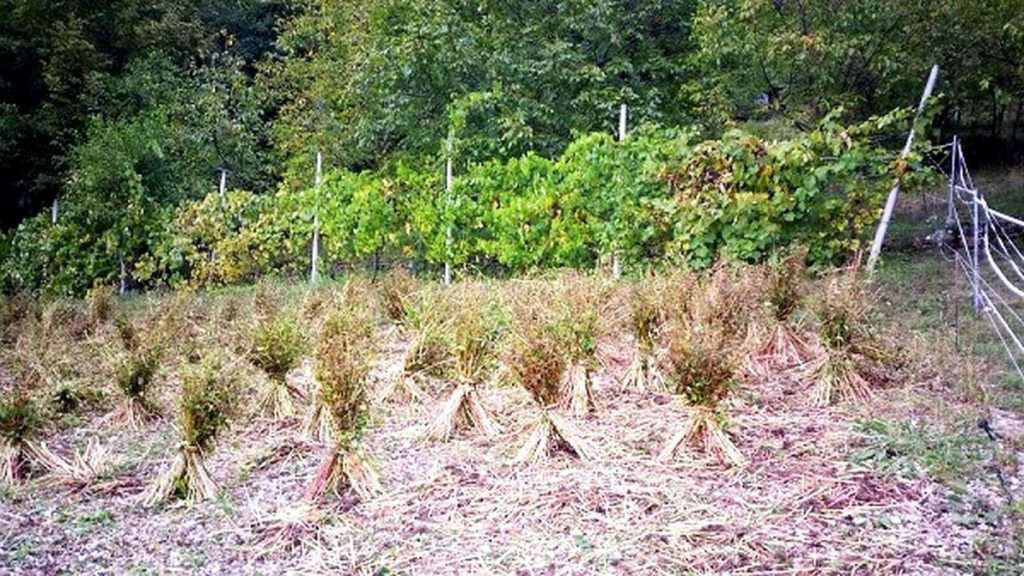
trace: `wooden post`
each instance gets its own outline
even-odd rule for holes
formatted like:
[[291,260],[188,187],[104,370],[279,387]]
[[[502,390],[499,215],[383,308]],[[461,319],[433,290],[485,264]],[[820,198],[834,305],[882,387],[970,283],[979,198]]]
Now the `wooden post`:
[[[625,141],[627,133],[627,105],[624,103],[620,105],[618,139],[620,143]],[[617,249],[613,249],[612,262],[612,270],[613,278],[617,280],[621,278],[622,274],[621,259],[620,253]]]
[[[447,260],[444,266],[444,285],[451,285],[452,275],[450,260],[453,239],[452,234],[452,228],[450,224],[446,230],[446,252]],[[450,196],[453,183],[453,166],[451,156],[451,145],[450,141],[448,146],[449,152],[449,156],[446,163],[446,183],[445,187],[446,193],[446,203],[450,204],[451,200]]]
[[315,186],[314,191],[315,197],[313,238],[311,252],[311,268],[310,279],[311,283],[316,283],[319,277],[318,270],[320,235],[319,226],[320,188],[322,173],[322,154],[318,151],[316,157],[315,180]]
[[[890,219],[892,215],[900,188],[900,181],[898,176],[890,191],[882,216],[880,223],[874,238],[867,265],[868,272],[873,272],[878,259]],[[907,158],[911,150],[915,134],[915,126],[917,120],[923,112],[928,100],[931,96],[938,77],[939,68],[937,64],[932,67],[920,102],[906,142],[900,156],[901,161]]]

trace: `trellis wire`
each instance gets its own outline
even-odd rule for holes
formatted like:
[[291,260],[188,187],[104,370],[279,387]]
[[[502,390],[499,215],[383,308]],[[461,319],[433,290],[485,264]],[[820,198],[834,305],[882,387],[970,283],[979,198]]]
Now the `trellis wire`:
[[[1024,221],[991,208],[975,183],[968,168],[959,138],[954,138],[950,152],[948,212],[947,227],[957,235],[947,246],[953,253],[956,266],[964,275],[972,289],[972,296],[976,309],[988,319],[1018,375],[1024,380],[1019,357],[1024,356],[1024,345],[1020,336],[1024,328],[1024,320],[1014,306],[1024,301],[1024,255],[1006,228],[1010,226],[1024,227]],[[983,265],[996,278],[991,283],[982,273]],[[1012,271],[1011,275],[1004,271],[1007,267]]]

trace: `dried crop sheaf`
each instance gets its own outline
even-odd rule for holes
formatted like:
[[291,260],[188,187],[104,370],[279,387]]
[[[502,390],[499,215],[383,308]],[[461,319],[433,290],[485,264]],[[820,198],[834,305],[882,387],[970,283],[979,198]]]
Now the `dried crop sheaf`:
[[0,484],[12,484],[26,477],[30,469],[36,472],[49,472],[59,465],[61,459],[36,440],[43,427],[41,412],[25,391],[15,390],[0,400]]
[[361,497],[368,498],[380,489],[376,471],[366,455],[360,452],[358,444],[368,421],[368,384],[376,349],[370,329],[372,321],[364,308],[354,303],[334,309],[325,326],[316,349],[316,370],[318,402],[322,408],[324,425],[329,429],[325,435],[331,445],[306,493],[307,500],[315,501],[329,488],[352,487]]
[[767,264],[764,276],[765,300],[767,315],[765,331],[750,358],[750,371],[756,375],[762,376],[775,372],[783,372],[801,366],[812,358],[813,353],[809,344],[801,335],[801,325],[796,316],[803,300],[803,286],[807,251],[803,248],[796,248],[776,256]]
[[442,378],[448,369],[452,359],[448,352],[449,347],[447,342],[453,313],[452,306],[454,302],[446,297],[443,288],[423,288],[417,292],[406,296],[406,310],[403,325],[412,336],[413,340],[402,359],[402,370],[395,378],[388,382],[379,395],[380,400],[395,400],[399,401],[424,400],[428,395],[423,386],[431,379]]
[[610,299],[610,286],[603,279],[572,273],[559,278],[559,287],[554,302],[556,309],[553,326],[560,347],[568,362],[563,381],[562,403],[575,417],[582,417],[595,410],[596,406],[592,385],[592,375],[598,364],[597,353],[598,341],[617,320],[610,315],[612,311],[607,305]]
[[140,428],[159,416],[151,397],[162,356],[162,342],[157,338],[151,338],[149,332],[143,332],[126,317],[119,317],[115,322],[122,350],[112,353],[116,385],[121,392],[122,398],[109,418],[115,422],[125,424],[133,429]]
[[740,376],[738,354],[746,326],[742,312],[747,305],[750,289],[740,270],[717,267],[692,293],[685,311],[674,314],[669,333],[669,349],[664,365],[666,377],[677,395],[690,405],[691,413],[686,425],[668,441],[657,458],[668,462],[682,445],[696,445],[727,463],[739,466],[745,464],[746,460],[729,438],[720,422],[723,417],[723,402]]
[[553,291],[542,283],[523,284],[516,290],[511,300],[510,333],[504,361],[514,379],[530,393],[540,411],[537,420],[528,427],[525,441],[513,459],[519,463],[537,462],[559,450],[568,452],[583,460],[597,458],[597,451],[580,433],[570,420],[558,413],[558,405],[563,399],[563,384],[569,363],[559,325],[558,311],[551,308]]
[[663,389],[665,385],[664,375],[659,366],[661,340],[667,320],[665,291],[671,286],[660,278],[651,277],[642,280],[630,287],[629,297],[630,307],[630,328],[635,344],[633,359],[622,381],[623,387],[628,390],[642,391]]
[[296,403],[304,399],[303,392],[287,380],[288,374],[297,367],[305,349],[305,340],[297,321],[292,315],[285,311],[274,315],[258,317],[252,333],[250,346],[247,352],[249,361],[266,375],[267,381],[257,403],[257,413],[275,419],[294,417],[298,411]]
[[403,327],[406,322],[412,295],[416,292],[419,286],[417,280],[403,267],[394,267],[378,281],[377,297],[386,317],[391,321]]
[[499,335],[500,324],[494,304],[487,296],[489,289],[486,285],[470,282],[461,282],[449,290],[446,296],[453,303],[446,308],[451,311],[447,330],[443,340],[448,361],[444,363],[444,376],[454,384],[454,388],[435,418],[427,428],[425,435],[429,440],[447,441],[459,426],[474,427],[487,437],[493,437],[499,434],[499,428],[481,401],[479,389],[492,373],[495,365]]
[[221,359],[214,355],[205,357],[198,365],[188,366],[182,375],[182,391],[178,408],[178,427],[181,437],[173,463],[142,496],[148,506],[178,496],[191,503],[213,498],[218,491],[205,465],[205,460],[213,449],[216,439],[227,425],[234,408],[234,391],[227,373],[231,367],[226,367]]
[[[324,310],[325,314],[317,337],[320,342],[326,336],[325,331],[330,330],[336,339],[353,350],[363,350],[368,359],[365,366],[370,366],[369,359],[377,352],[374,331],[376,318],[372,309],[366,305],[371,295],[369,284],[359,280],[349,280],[341,291],[333,297],[330,307]],[[311,395],[309,408],[303,424],[304,433],[314,442],[332,443],[334,439],[331,407],[326,403],[325,388],[321,378],[325,373],[321,371],[315,374],[314,390]],[[344,310],[345,317],[340,316]]]
[[259,556],[292,548],[315,535],[323,515],[318,505],[325,493],[332,489],[336,492],[349,487],[362,498],[370,498],[381,490],[378,472],[368,456],[360,450],[359,441],[368,421],[368,403],[367,384],[376,350],[368,328],[373,324],[365,310],[357,305],[342,305],[333,309],[318,339],[315,358],[318,403],[323,414],[317,419],[330,430],[324,434],[330,444],[305,492],[303,501],[258,521],[254,527],[257,537],[256,551]]
[[856,400],[864,400],[871,396],[872,380],[878,380],[873,369],[878,366],[892,365],[897,359],[897,355],[873,330],[870,317],[873,310],[873,299],[854,269],[838,274],[830,279],[817,303],[818,337],[822,349],[820,358],[809,365],[808,374],[815,383],[813,402],[819,405],[828,405],[837,399],[848,398]]

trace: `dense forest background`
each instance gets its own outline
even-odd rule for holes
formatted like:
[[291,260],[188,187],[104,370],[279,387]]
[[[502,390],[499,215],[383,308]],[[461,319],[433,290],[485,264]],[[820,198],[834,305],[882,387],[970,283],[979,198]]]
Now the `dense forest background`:
[[[46,212],[55,198],[73,198],[74,236],[107,246],[106,255],[145,251],[128,245],[124,237],[159,220],[155,215],[215,190],[221,169],[227,171],[230,186],[258,196],[310,186],[314,153],[322,151],[326,169],[390,175],[404,166],[435,167],[445,154],[455,154],[459,172],[488,161],[508,161],[528,154],[555,159],[580,135],[593,132],[615,133],[620,103],[629,105],[631,126],[685,127],[699,138],[718,138],[736,126],[765,138],[797,138],[837,112],[848,125],[915,104],[930,65],[942,66],[941,93],[931,116],[937,133],[962,133],[979,156],[994,162],[1019,161],[1024,133],[1024,5],[1021,0],[892,2],[887,0],[564,0],[560,1],[368,0],[114,0],[109,2],[0,0],[0,182],[3,186],[2,227],[10,232],[28,217]],[[94,265],[92,279],[116,274],[110,258]]]

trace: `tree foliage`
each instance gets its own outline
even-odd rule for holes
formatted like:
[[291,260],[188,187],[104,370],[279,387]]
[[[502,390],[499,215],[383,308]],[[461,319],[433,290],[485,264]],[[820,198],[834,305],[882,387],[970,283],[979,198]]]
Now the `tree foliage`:
[[[826,262],[854,249],[877,217],[879,183],[896,176],[917,178],[920,171],[892,164],[892,133],[908,128],[906,114],[890,112],[913,104],[930,65],[941,64],[943,96],[930,106],[931,127],[1014,147],[1024,136],[1024,5],[1014,0],[988,2],[848,0],[564,0],[557,2],[434,0],[180,0],[91,2],[0,0],[0,179],[7,189],[0,282],[3,288],[82,292],[94,283],[118,280],[123,264],[130,284],[222,284],[305,270],[314,219],[322,222],[324,264],[343,267],[387,258],[506,271],[558,266],[596,266],[614,257],[635,268],[665,257],[701,266],[718,254],[754,261],[779,245],[807,241],[813,259]],[[616,125],[619,104],[629,105],[630,135],[620,143]],[[319,188],[311,186],[315,153],[323,153],[326,177]],[[453,190],[444,190],[444,163],[451,159],[457,178]],[[223,171],[233,193],[210,198]],[[60,219],[51,226],[46,204],[60,198]]]

